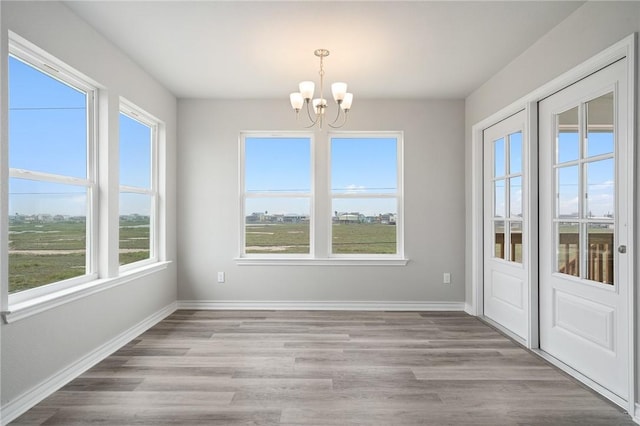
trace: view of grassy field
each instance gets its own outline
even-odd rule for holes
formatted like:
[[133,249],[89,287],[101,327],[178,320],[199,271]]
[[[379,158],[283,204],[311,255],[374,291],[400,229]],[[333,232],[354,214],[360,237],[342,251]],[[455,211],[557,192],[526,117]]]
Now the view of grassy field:
[[[396,229],[395,225],[357,223],[355,224],[334,224],[332,230],[333,234],[332,243],[332,252],[338,254],[396,254]],[[308,254],[310,249],[309,224],[305,223],[298,223],[294,224],[246,224],[246,253],[287,253]]]
[[[67,220],[39,223],[11,223],[9,227],[9,294],[86,274],[86,223],[80,220]],[[149,254],[149,218],[141,218],[135,221],[121,221],[120,236],[120,264],[126,264],[147,258]]]

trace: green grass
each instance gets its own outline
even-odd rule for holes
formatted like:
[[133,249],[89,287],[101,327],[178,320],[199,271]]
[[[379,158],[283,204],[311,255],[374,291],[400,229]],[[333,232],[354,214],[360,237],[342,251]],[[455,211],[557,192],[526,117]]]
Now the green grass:
[[85,253],[74,253],[72,254],[56,254],[44,255],[22,254],[9,254],[9,293],[13,293],[24,290],[79,276],[85,274]]
[[[396,254],[396,227],[392,225],[372,224],[333,224],[332,229],[332,252],[338,254]],[[248,224],[246,228],[246,253],[263,253],[308,254],[310,241],[308,224]]]
[[9,227],[10,250],[75,250],[84,249],[86,238],[86,224],[83,222],[53,222],[55,223],[32,224],[11,224]]
[[[48,223],[26,223],[20,224],[12,223],[9,227],[9,294],[83,275],[85,274],[86,226],[85,222],[61,221]],[[127,264],[149,258],[149,220],[143,218],[137,221],[121,221],[120,234],[120,251],[119,258],[120,264]]]
[[395,254],[397,250],[396,247],[396,226],[392,225],[374,224],[332,224],[332,252],[336,254]]
[[246,241],[245,245],[246,249],[246,253],[269,253],[308,254],[310,250],[309,224],[261,224],[257,225],[247,224],[245,233]]

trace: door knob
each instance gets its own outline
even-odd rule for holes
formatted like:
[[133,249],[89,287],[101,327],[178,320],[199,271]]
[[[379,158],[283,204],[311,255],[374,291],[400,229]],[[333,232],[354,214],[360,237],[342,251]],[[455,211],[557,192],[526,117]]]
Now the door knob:
[[627,249],[626,245],[620,245],[618,248],[618,252],[622,254],[625,254],[627,250]]

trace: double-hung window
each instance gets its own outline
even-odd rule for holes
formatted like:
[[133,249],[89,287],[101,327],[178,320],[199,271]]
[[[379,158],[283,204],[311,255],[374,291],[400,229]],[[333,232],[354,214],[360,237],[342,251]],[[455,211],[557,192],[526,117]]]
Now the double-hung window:
[[403,248],[402,132],[330,133],[327,140],[314,144],[312,134],[290,132],[276,135],[265,132],[241,133],[240,141],[241,239],[240,263],[267,263],[281,259],[291,263],[293,257],[303,261],[338,264],[388,261],[393,264],[406,264]]
[[156,238],[157,234],[156,230],[158,205],[157,182],[157,144],[158,122],[144,112],[125,101],[121,101],[121,108],[119,120],[120,184],[119,219],[119,262],[121,266],[132,264],[138,265],[142,262],[150,262],[157,259]]
[[11,43],[9,61],[9,103],[9,189],[8,270],[9,292],[15,302],[61,289],[97,278],[96,265],[96,206],[97,202],[94,115],[96,89],[80,77],[23,46]]
[[241,244],[243,256],[279,255],[283,256],[308,257],[313,254],[312,221],[312,150],[313,146],[311,134],[268,135],[263,133],[242,133],[241,138],[241,154],[244,164],[240,185],[242,189],[242,218]]
[[402,257],[402,166],[402,134],[397,132],[357,133],[332,134],[330,138],[331,153],[330,157],[331,207],[331,255],[337,257],[349,256],[354,257]]

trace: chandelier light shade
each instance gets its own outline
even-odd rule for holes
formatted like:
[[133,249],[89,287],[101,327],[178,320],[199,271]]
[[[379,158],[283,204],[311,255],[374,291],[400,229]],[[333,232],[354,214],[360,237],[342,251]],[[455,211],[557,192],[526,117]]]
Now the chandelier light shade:
[[[319,74],[320,78],[319,97],[314,99],[315,85],[313,81],[303,81],[299,83],[299,92],[290,93],[290,99],[291,105],[295,112],[298,119],[299,113],[305,107],[309,123],[306,127],[310,128],[317,125],[321,130],[323,125],[328,106],[327,100],[324,97],[324,76],[323,59],[329,55],[329,51],[325,49],[318,49],[313,52],[320,60],[320,67]],[[347,92],[347,84],[343,82],[337,82],[332,84],[331,89],[334,100],[337,105],[337,110],[334,121],[326,124],[333,128],[338,128],[343,126],[347,121],[348,114],[353,100],[353,94]]]

